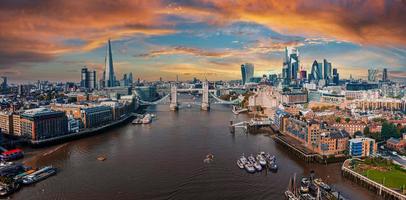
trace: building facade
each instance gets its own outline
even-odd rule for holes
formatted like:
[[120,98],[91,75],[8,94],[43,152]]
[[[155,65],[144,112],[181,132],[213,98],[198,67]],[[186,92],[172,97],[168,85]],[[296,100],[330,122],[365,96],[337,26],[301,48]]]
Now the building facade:
[[68,133],[68,120],[64,112],[58,111],[53,111],[49,109],[43,108],[28,110],[21,115],[21,135],[32,140],[39,140],[51,138],[58,136],[64,135]]
[[250,80],[254,75],[254,65],[250,63],[246,63],[241,65],[242,82],[243,86],[244,85],[250,81]]
[[349,140],[348,151],[350,156],[357,157],[367,157],[376,154],[377,149],[377,145],[374,139],[363,137],[358,137]]
[[102,126],[111,123],[113,119],[112,111],[111,107],[107,106],[97,106],[93,107],[83,108],[81,111],[83,126],[85,128],[93,128]]

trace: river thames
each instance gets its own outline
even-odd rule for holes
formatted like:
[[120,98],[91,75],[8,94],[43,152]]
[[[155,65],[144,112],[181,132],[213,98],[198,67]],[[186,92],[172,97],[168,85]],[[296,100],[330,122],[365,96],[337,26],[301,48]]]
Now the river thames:
[[[57,175],[31,186],[23,188],[11,197],[15,199],[118,199],[284,199],[283,194],[288,185],[289,179],[295,172],[298,178],[304,175],[309,175],[311,170],[315,170],[317,176],[322,178],[345,197],[349,199],[377,199],[372,193],[342,177],[340,173],[340,164],[321,165],[315,164],[307,164],[290,154],[268,136],[263,134],[247,135],[238,131],[234,135],[229,132],[228,125],[230,120],[239,121],[247,119],[246,115],[233,116],[229,106],[214,105],[210,112],[200,111],[199,106],[183,107],[177,112],[169,111],[169,105],[161,105],[148,108],[148,112],[156,113],[157,119],[148,125],[134,125],[130,123],[121,127],[109,130],[101,134],[42,149],[35,149],[29,152],[25,160],[29,164],[36,166],[53,165],[60,169]],[[236,159],[243,154],[255,154],[260,151],[265,151],[276,155],[279,166],[278,173],[263,172],[254,174],[247,173],[236,166]],[[210,163],[202,162],[209,153],[214,154],[214,161]],[[107,160],[103,161],[96,160],[99,155],[106,156]]]

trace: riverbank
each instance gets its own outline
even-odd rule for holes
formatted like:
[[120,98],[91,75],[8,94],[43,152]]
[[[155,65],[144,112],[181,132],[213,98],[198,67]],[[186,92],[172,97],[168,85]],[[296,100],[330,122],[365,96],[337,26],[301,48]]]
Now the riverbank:
[[[354,168],[351,163],[354,162],[362,162],[361,160],[357,159],[347,159],[343,164],[341,169],[342,171],[342,175],[346,178],[364,187],[385,199],[392,200],[406,200],[406,195],[402,194],[401,191],[397,191],[392,188],[387,187],[380,183],[376,182],[361,174],[357,172]],[[400,178],[404,178],[402,177],[392,177],[396,179]]]
[[134,117],[134,113],[121,119],[105,125],[99,127],[87,129],[79,132],[51,138],[40,140],[32,140],[31,139],[30,144],[36,147],[39,147],[45,145],[54,144],[69,141],[74,139],[78,139],[84,137],[90,136],[98,133],[107,129],[112,128],[129,121],[130,120]]

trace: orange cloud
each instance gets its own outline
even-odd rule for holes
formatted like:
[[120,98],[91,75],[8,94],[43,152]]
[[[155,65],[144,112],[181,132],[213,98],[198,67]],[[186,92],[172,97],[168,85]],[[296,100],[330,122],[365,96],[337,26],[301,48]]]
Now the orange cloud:
[[[406,28],[405,24],[406,18],[406,1],[376,0],[352,1],[306,0],[293,0],[289,1],[273,0],[255,0],[231,1],[203,0],[204,4],[208,4],[213,5],[199,10],[211,10],[212,14],[217,17],[219,22],[229,21],[230,23],[240,21],[253,22],[264,25],[278,32],[291,35],[322,36],[345,41],[349,41],[361,44],[384,45],[402,46],[406,45]],[[191,6],[198,8],[199,4]],[[194,10],[184,8],[184,10]]]

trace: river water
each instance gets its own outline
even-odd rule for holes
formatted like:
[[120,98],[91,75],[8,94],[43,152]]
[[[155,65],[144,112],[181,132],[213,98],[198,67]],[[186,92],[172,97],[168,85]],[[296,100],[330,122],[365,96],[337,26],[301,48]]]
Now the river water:
[[[317,176],[322,178],[349,199],[376,199],[372,193],[341,177],[340,170],[340,164],[320,165],[316,164],[308,164],[291,155],[271,138],[263,134],[249,135],[239,132],[231,134],[228,129],[229,120],[240,121],[247,119],[246,115],[233,116],[229,106],[214,105],[210,112],[202,112],[196,105],[189,108],[185,105],[177,112],[169,111],[169,105],[161,105],[148,108],[148,112],[157,113],[157,120],[148,125],[134,125],[130,124],[107,131],[99,135],[93,136],[51,147],[33,150],[25,161],[33,166],[54,165],[60,170],[57,175],[31,186],[25,187],[13,195],[12,199],[85,199],[206,199],[284,199],[283,193],[288,185],[289,179],[295,172],[298,177],[309,174],[311,170],[315,170]],[[263,172],[254,174],[249,174],[237,167],[235,163],[236,159],[243,154],[254,154],[260,151],[265,151],[276,155],[279,166],[278,173]],[[210,153],[214,154],[214,161],[210,163],[203,163],[204,158]],[[102,161],[96,160],[99,155],[105,155],[108,160]]]

